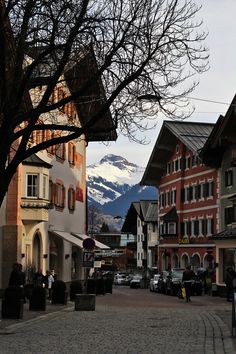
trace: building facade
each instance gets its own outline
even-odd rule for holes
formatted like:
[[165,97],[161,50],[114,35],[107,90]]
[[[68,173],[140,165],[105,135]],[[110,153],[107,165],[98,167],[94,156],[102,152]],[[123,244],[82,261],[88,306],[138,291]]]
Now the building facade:
[[219,191],[220,195],[219,202],[220,215],[219,222],[219,232],[214,234],[211,238],[216,245],[216,281],[218,288],[222,291],[225,285],[226,268],[231,267],[236,268],[236,132],[236,115],[235,111],[236,101],[236,96],[235,96],[225,116],[220,116],[201,153],[201,156],[205,164],[217,169],[219,182]]
[[[111,116],[107,113],[97,126],[99,133],[94,132],[86,136],[82,135],[78,139],[65,143],[58,144],[38,153],[23,161],[13,178],[1,209],[0,232],[0,287],[7,287],[9,276],[13,263],[17,262],[22,264],[28,282],[32,281],[33,273],[40,270],[44,273],[51,269],[58,279],[68,282],[74,279],[83,279],[85,272],[82,266],[83,240],[88,237],[86,233],[87,229],[86,174],[86,148],[89,141],[116,140],[115,127],[113,130]],[[89,117],[87,110],[83,111],[73,101],[60,108],[42,116],[42,122],[50,123],[73,124],[79,127],[86,123]],[[59,84],[55,88],[52,99],[54,103],[72,93],[74,88],[68,87],[66,78],[62,77]],[[36,144],[60,133],[56,131],[45,131],[34,132],[28,144]],[[37,101],[44,92],[43,88],[32,89],[30,93],[32,102]],[[110,132],[102,133],[102,126],[111,127]],[[87,74],[84,68],[86,63],[83,59],[83,75]],[[96,105],[92,105],[91,112],[97,109]],[[99,248],[107,246],[95,244]]]
[[173,121],[164,122],[153,151],[144,174],[141,184],[157,186],[159,193],[159,231],[160,235],[159,252],[159,269],[162,270],[174,268],[184,268],[187,264],[191,264],[194,269],[202,267],[213,267],[215,259],[215,244],[208,237],[219,230],[219,181],[216,169],[205,166],[201,161],[199,157],[199,151],[200,151],[213,128],[213,124],[177,122]]

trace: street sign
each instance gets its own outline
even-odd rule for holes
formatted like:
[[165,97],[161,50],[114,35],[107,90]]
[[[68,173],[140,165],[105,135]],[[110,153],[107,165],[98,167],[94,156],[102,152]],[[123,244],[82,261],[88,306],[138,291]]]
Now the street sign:
[[92,268],[94,267],[94,263],[95,257],[94,252],[83,252],[83,261],[82,265],[83,267]]
[[90,238],[87,238],[83,240],[83,248],[87,250],[93,250],[95,247],[95,243],[94,239]]

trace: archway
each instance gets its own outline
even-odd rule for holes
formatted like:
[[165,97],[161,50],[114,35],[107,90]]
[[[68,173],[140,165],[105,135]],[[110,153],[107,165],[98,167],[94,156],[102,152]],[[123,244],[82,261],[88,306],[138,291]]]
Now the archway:
[[172,257],[172,268],[179,268],[179,258],[177,254],[175,252]]
[[34,237],[33,241],[32,264],[35,269],[35,271],[38,271],[42,269],[42,253],[41,248],[42,250],[41,243],[41,234],[38,232],[37,232]]
[[168,258],[164,252],[162,255],[162,270],[167,270],[168,268]]
[[199,254],[196,253],[192,255],[191,260],[191,264],[194,271],[196,272],[197,269],[200,268],[201,262]]
[[50,249],[49,260],[49,270],[53,271],[54,276],[58,279],[62,279],[62,274],[63,262],[62,258],[63,250],[63,243],[61,239],[54,237],[50,237],[50,244],[49,251]]
[[181,266],[182,268],[186,268],[190,263],[189,261],[189,257],[188,254],[183,254],[181,260]]

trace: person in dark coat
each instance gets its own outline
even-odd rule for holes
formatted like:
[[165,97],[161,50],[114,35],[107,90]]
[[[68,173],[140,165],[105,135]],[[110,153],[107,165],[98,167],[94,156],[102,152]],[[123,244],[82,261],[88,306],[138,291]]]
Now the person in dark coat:
[[228,302],[232,300],[233,284],[233,280],[235,279],[236,275],[236,274],[233,268],[232,267],[228,267],[226,270],[226,274],[225,281],[227,293],[227,300]]
[[13,266],[12,272],[11,272],[9,280],[9,287],[16,286],[24,286],[25,279],[24,274],[22,271],[22,266],[20,264],[16,263],[14,263]]
[[195,273],[191,270],[191,266],[189,264],[189,267],[188,265],[183,273],[182,281],[184,285],[186,293],[186,302],[190,302],[191,301],[190,296],[191,296],[191,292],[192,280],[194,279],[195,275]]

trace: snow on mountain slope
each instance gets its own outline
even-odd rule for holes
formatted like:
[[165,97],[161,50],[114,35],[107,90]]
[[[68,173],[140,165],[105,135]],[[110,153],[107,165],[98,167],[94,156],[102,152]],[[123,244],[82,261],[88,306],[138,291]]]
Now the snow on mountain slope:
[[123,157],[109,154],[105,156],[98,164],[94,164],[87,167],[87,177],[88,197],[88,201],[97,204],[103,205],[107,203],[112,202],[124,194],[134,185],[138,184],[142,177],[144,172],[144,168],[129,162]]

